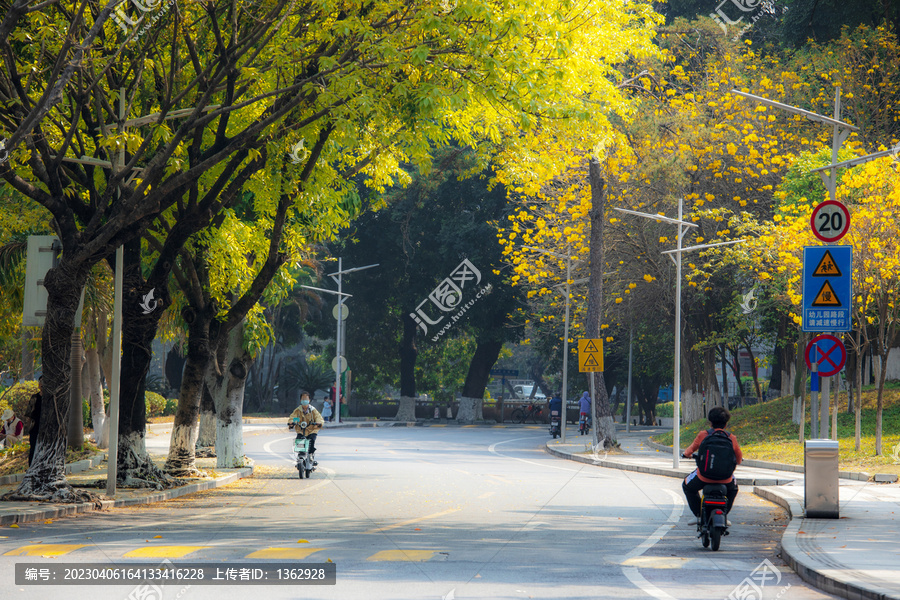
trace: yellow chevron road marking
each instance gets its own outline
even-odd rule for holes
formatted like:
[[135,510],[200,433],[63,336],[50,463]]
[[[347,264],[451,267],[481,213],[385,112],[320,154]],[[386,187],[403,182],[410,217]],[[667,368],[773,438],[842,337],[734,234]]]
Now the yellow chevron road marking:
[[23,546],[5,553],[4,555],[11,556],[61,556],[78,549],[85,547],[85,545],[69,544],[38,544]]
[[273,547],[255,551],[247,555],[245,558],[272,559],[303,559],[316,552],[323,550],[323,548],[296,548]]
[[436,553],[436,551],[428,550],[385,550],[377,553],[366,559],[369,561],[399,561],[420,562],[430,560]]
[[208,548],[208,546],[149,546],[134,550],[124,554],[124,557],[151,558],[179,558],[201,549]]

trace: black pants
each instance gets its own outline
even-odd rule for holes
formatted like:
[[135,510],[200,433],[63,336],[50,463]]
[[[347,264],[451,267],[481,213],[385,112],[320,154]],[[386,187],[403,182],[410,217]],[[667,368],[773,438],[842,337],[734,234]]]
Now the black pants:
[[[683,481],[682,487],[692,514],[696,517],[699,517],[701,505],[700,492],[706,484],[698,478],[696,469]],[[738,486],[733,478],[728,484],[724,484],[726,488],[727,504],[726,513],[730,512],[738,493]]]
[[[309,441],[309,452],[311,455],[315,453],[315,442],[317,437],[317,433],[312,433],[305,436]],[[299,438],[300,433],[297,437]]]

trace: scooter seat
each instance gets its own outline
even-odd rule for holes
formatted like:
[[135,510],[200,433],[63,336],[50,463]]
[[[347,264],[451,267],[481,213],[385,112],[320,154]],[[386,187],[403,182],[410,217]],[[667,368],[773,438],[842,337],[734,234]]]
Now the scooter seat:
[[727,496],[727,487],[723,484],[706,484],[703,489],[704,496]]

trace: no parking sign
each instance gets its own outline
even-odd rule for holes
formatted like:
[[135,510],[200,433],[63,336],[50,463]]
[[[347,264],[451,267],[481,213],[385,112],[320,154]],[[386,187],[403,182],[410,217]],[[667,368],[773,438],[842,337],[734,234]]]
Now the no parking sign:
[[806,347],[805,357],[807,366],[811,371],[814,363],[818,366],[818,375],[824,377],[835,375],[843,369],[847,356],[846,348],[840,339],[832,335],[824,334],[812,339]]

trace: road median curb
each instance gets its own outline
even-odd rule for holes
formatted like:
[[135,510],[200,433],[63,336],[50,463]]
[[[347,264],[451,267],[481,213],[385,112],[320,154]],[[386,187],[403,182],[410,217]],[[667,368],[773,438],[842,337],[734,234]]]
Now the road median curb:
[[[793,472],[800,473],[805,473],[804,466],[785,463],[780,463],[746,458],[742,461],[741,466]],[[838,471],[839,478],[858,481],[868,481],[872,478],[872,474],[866,472]],[[672,454],[672,447],[652,441],[649,437],[644,441],[649,447]]]
[[224,486],[245,477],[252,475],[255,466],[251,465],[213,479],[199,481],[137,497],[100,500],[100,509],[95,503],[87,502],[68,504],[54,504],[46,505],[42,503],[18,502],[14,508],[15,512],[6,512],[4,503],[0,501],[0,525],[8,525],[33,522],[70,516],[99,510],[132,506],[169,500],[197,492]]

